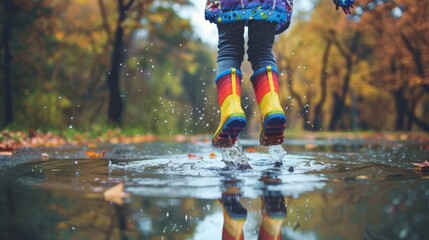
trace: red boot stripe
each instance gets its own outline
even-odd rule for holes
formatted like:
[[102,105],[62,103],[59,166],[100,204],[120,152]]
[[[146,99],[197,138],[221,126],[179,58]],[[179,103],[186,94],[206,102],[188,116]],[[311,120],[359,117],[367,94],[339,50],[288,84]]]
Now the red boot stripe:
[[270,87],[268,83],[266,83],[268,82],[260,84],[256,90],[255,93],[258,105],[262,100],[262,99],[265,95],[266,94],[269,92],[270,92]]
[[[217,83],[218,96],[218,100],[219,106],[221,106],[225,99],[227,97],[233,93],[231,77],[231,75],[226,75],[218,80]],[[241,82],[238,75],[236,75],[236,94],[239,96],[241,96]]]

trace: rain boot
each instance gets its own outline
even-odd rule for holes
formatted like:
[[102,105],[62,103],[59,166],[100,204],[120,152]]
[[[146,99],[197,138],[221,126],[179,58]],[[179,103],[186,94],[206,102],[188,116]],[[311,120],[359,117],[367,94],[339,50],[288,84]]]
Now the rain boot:
[[218,101],[220,108],[221,116],[220,123],[216,131],[212,140],[212,146],[223,148],[226,147],[232,147],[237,140],[239,134],[246,125],[246,120],[244,112],[241,106],[241,75],[240,71],[233,68],[220,73],[216,78],[216,82],[218,93]]
[[222,240],[244,240],[243,227],[246,221],[247,217],[247,209],[243,207],[240,201],[240,195],[234,194],[223,193],[220,202],[223,210],[224,222],[222,232]]
[[263,197],[261,197],[261,206],[262,220],[261,225],[259,230],[258,239],[263,240],[281,240],[282,238],[281,233],[281,229],[282,225],[285,220],[287,212],[284,197],[281,193],[273,192],[265,193]]
[[286,126],[286,118],[283,110],[281,106],[278,93],[279,89],[278,80],[278,70],[270,66],[268,66],[255,71],[251,78],[255,93],[257,102],[258,103],[261,115],[261,123],[260,144],[265,146],[282,144],[284,140],[284,130]]

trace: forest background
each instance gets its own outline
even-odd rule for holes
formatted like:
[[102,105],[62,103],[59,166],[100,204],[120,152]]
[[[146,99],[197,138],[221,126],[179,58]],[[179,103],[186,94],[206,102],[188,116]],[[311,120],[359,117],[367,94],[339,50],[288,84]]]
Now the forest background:
[[[216,46],[204,40],[184,12],[193,4],[189,0],[178,0],[5,0],[0,7],[0,52],[0,87],[0,129],[68,130],[97,131],[112,127],[135,130],[135,132],[165,135],[211,133],[216,129],[219,118],[215,83]],[[313,0],[310,9],[295,11],[291,28],[276,38],[274,49],[280,75],[280,95],[288,120],[288,130],[329,131],[369,130],[374,131],[429,131],[429,4],[424,1],[406,0],[357,0],[353,15],[347,17],[335,8],[331,1]],[[242,65],[243,76],[243,107],[249,120],[248,135],[252,136],[259,131],[259,114],[249,79],[252,73],[248,62]],[[208,38],[217,39],[216,33]]]

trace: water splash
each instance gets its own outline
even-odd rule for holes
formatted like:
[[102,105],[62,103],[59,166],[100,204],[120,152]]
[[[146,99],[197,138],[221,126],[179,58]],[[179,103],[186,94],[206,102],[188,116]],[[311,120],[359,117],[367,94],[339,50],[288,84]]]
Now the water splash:
[[235,167],[242,170],[251,169],[250,165],[248,163],[250,159],[246,156],[241,145],[239,145],[237,141],[232,147],[228,148],[220,148],[220,149],[222,156],[222,160],[228,168],[229,167]]
[[268,146],[268,151],[271,158],[272,159],[274,160],[277,165],[277,163],[281,164],[282,163],[284,158],[287,154],[287,152],[283,149],[282,145],[270,145],[272,146]]

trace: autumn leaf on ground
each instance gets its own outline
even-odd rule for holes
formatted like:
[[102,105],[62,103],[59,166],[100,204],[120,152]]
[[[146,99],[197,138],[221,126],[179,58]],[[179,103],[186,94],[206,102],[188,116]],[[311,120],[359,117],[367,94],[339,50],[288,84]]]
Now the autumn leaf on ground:
[[48,160],[49,159],[49,155],[46,153],[41,153],[41,156],[42,160]]
[[203,157],[198,155],[189,153],[188,156],[189,159],[198,160],[202,160],[203,158]]
[[106,151],[97,152],[93,151],[88,151],[84,153],[86,154],[86,155],[91,158],[104,157],[106,153]]
[[248,149],[247,147],[245,151],[249,153],[253,153],[257,151],[256,150],[254,147],[248,147]]
[[305,144],[304,148],[305,146],[305,149],[310,150],[314,149],[318,146],[316,144],[308,143],[310,144]]
[[3,156],[10,156],[14,153],[11,151],[0,151],[0,155]]
[[5,143],[0,142],[0,155],[7,156],[9,156],[13,154],[14,150],[14,148],[9,145],[11,144]]
[[97,144],[93,143],[88,143],[87,146],[89,148],[94,148],[98,147]]
[[123,198],[125,198],[129,196],[129,194],[124,192],[124,184],[122,183],[116,185],[111,188],[107,189],[103,194],[105,200],[114,202],[114,203],[119,205],[123,205]]
[[429,172],[429,163],[427,160],[421,163],[410,163],[415,166],[420,170],[418,171],[425,172]]
[[211,152],[209,156],[211,157],[209,158],[215,158],[216,156],[217,155],[213,152]]

